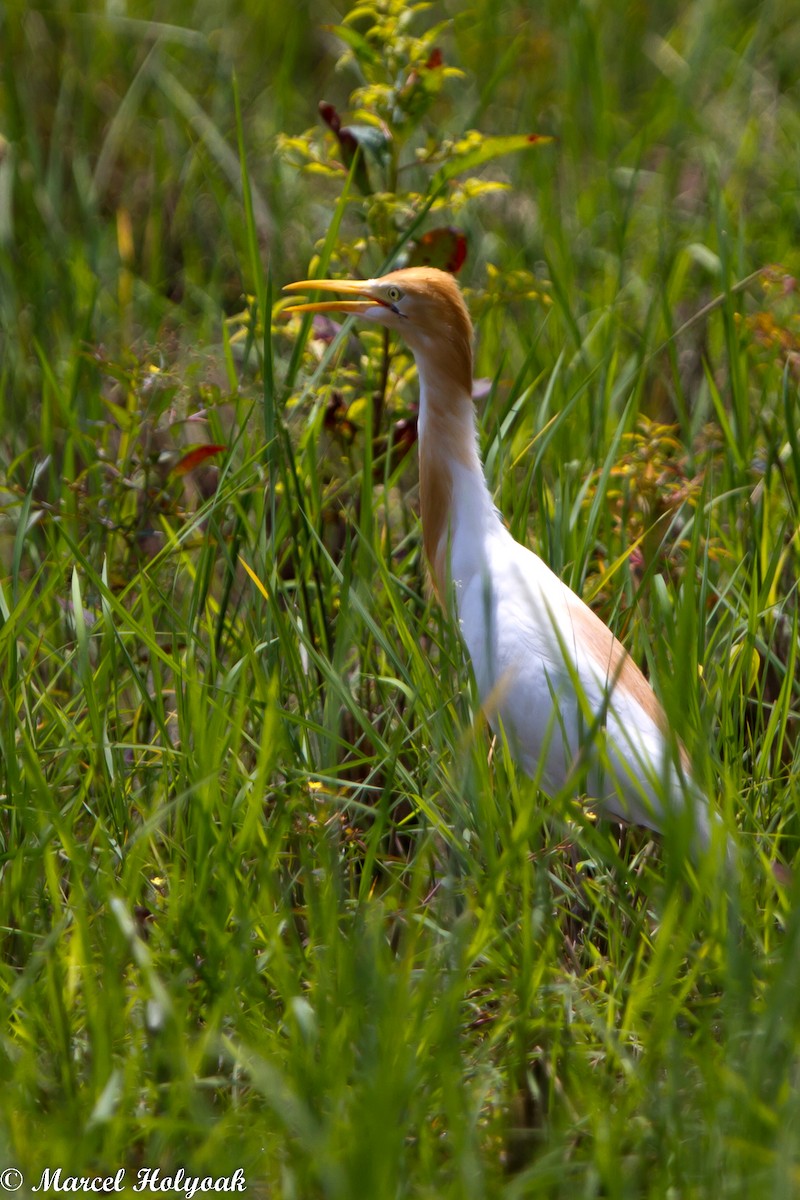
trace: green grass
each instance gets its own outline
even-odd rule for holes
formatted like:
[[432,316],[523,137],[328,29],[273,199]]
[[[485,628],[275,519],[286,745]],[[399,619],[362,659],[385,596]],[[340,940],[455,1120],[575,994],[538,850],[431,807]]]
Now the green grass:
[[[392,150],[397,194],[423,193],[432,172],[408,165],[425,139],[466,132],[555,134],[552,144],[500,159],[475,174],[509,185],[428,214],[420,229],[455,223],[470,240],[462,278],[476,320],[480,434],[491,485],[509,524],[609,621],[653,679],[675,729],[742,848],[743,874],[733,882],[684,863],[676,837],[657,842],[589,820],[569,795],[545,798],[487,735],[451,613],[440,610],[427,585],[416,506],[415,449],[402,441],[416,403],[413,371],[399,347],[387,372],[380,334],[326,343],[280,316],[280,285],[319,269],[377,271],[416,218],[361,194],[358,171],[302,172],[275,140],[316,127],[321,98],[345,111],[358,78],[325,26],[343,15],[318,3],[75,10],[9,5],[0,16],[0,1073],[0,1168],[19,1167],[29,1189],[47,1167],[84,1175],[152,1167],[223,1177],[242,1167],[253,1194],[280,1197],[793,1197],[800,1187],[800,896],[774,881],[769,861],[794,862],[800,835],[798,617],[800,466],[798,185],[800,20],[777,4],[603,5],[510,6],[478,0],[416,15],[416,34],[451,15],[435,44],[461,70]],[[199,442],[223,448],[199,461],[188,456]]]

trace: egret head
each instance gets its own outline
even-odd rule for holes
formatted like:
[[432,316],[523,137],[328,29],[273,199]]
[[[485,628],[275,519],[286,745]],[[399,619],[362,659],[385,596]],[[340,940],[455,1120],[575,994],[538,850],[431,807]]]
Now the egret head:
[[320,291],[338,293],[338,299],[292,305],[287,312],[340,312],[382,325],[399,332],[414,354],[419,367],[445,372],[469,395],[472,387],[472,324],[459,288],[452,276],[435,268],[416,267],[397,270],[379,278],[370,280],[309,280],[287,285],[283,291]]

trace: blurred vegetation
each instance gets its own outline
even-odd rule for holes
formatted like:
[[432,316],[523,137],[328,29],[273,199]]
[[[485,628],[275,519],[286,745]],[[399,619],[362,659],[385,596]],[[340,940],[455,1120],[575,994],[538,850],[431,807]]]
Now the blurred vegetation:
[[[799,830],[798,670],[800,16],[778,2],[507,4],[327,4],[21,5],[0,8],[0,1076],[0,1165],[21,1168],[30,1187],[48,1165],[76,1175],[152,1166],[222,1176],[242,1166],[254,1194],[285,1197],[788,1196],[798,1190],[800,903],[768,865],[795,860]],[[381,333],[282,316],[281,284],[316,273],[375,274],[390,262],[427,261],[457,269],[476,322],[479,428],[489,482],[508,523],[608,620],[652,677],[675,728],[742,847],[745,868],[736,887],[682,861],[677,847],[590,820],[570,796],[543,797],[488,740],[452,619],[431,597],[420,547],[415,480],[416,392],[411,358]]]

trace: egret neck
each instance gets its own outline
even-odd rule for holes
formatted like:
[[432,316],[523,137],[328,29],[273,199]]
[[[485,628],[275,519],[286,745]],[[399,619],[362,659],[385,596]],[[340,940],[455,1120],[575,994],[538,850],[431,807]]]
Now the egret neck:
[[485,480],[479,453],[473,399],[461,382],[454,382],[426,356],[419,354],[416,358],[420,384],[419,445],[420,504],[424,546],[440,599],[444,602],[449,579],[456,585],[456,595],[465,579],[486,567],[482,550],[488,533],[504,529]]

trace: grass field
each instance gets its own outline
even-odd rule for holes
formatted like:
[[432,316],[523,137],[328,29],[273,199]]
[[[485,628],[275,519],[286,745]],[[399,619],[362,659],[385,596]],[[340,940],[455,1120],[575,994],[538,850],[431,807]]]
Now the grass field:
[[[348,24],[337,2],[21,6],[12,0],[0,13],[0,1188],[23,1174],[25,1196],[47,1168],[85,1177],[154,1168],[222,1179],[242,1169],[251,1195],[290,1198],[793,1197],[800,1194],[800,888],[776,882],[769,863],[793,864],[800,836],[798,618],[800,467],[800,15],[778,2],[438,4],[418,10],[369,0]],[[590,819],[571,795],[544,797],[489,740],[452,618],[431,596],[417,518],[414,372],[406,352],[371,334],[282,317],[281,284],[313,273],[369,275],[426,245],[437,256],[467,251],[459,276],[476,322],[480,436],[491,488],[512,529],[594,606],[645,669],[741,851],[741,877],[727,882],[672,843]],[[553,138],[520,150],[509,139],[533,133]],[[335,135],[336,112],[357,131]]]

